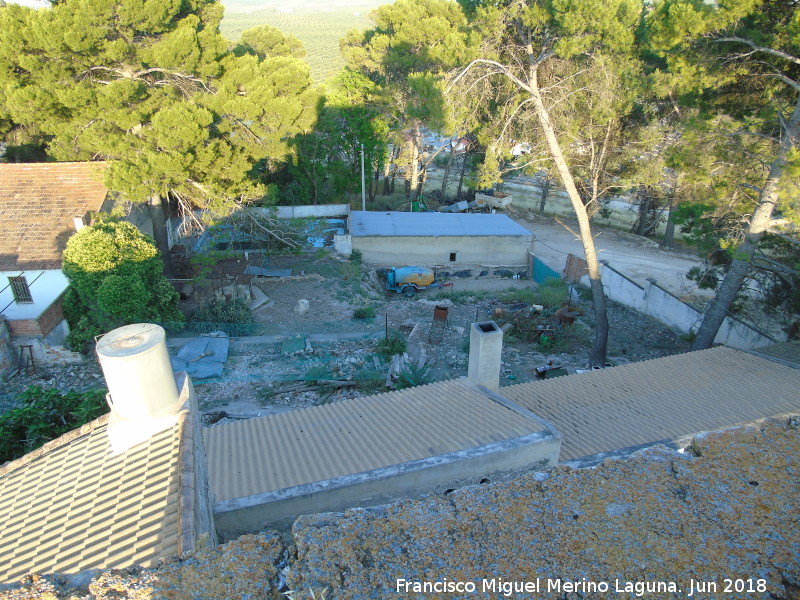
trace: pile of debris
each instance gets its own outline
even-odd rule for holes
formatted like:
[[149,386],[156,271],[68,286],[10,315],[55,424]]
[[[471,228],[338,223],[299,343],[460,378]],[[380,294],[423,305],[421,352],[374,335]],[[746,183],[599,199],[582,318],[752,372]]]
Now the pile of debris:
[[505,304],[497,302],[490,304],[488,316],[498,324],[505,333],[514,329],[516,336],[524,341],[533,343],[548,344],[556,340],[563,327],[574,325],[576,318],[584,313],[581,308],[566,302],[555,311],[547,310],[543,305],[523,303]]

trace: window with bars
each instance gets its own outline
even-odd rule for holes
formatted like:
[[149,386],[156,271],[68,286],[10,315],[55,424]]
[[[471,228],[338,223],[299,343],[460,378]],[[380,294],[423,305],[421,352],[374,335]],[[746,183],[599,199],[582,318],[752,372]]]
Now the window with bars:
[[33,299],[25,276],[19,276],[15,277],[9,277],[9,281],[14,299],[17,303],[32,303]]

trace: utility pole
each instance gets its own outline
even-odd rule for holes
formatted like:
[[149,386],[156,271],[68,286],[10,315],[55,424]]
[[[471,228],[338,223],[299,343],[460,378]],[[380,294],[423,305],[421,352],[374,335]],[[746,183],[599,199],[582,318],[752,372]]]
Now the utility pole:
[[365,184],[364,161],[364,147],[362,142],[361,144],[361,181],[362,203],[362,211],[366,211],[365,196]]

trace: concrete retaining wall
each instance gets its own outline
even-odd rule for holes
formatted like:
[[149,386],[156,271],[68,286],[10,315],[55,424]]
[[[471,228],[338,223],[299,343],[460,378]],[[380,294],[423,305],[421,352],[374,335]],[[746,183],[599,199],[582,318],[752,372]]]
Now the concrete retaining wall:
[[[660,286],[654,279],[649,279],[647,287],[642,287],[609,265],[607,261],[602,261],[601,275],[607,296],[612,299],[658,320],[671,328],[687,333],[697,330],[702,322],[703,312],[687,304]],[[735,318],[727,317],[715,338],[715,343],[723,344],[732,348],[747,349],[769,345],[779,341],[749,326]]]
[[[474,264],[490,266],[522,266],[527,267],[529,250],[532,246],[533,235],[528,236],[400,236],[396,237],[382,236],[355,236],[351,238],[352,249],[362,251],[363,260],[368,263],[393,265]],[[451,254],[455,254],[455,260],[451,260]]]
[[329,204],[325,205],[277,206],[277,216],[284,219],[299,218],[328,217],[345,217],[349,216],[350,208],[349,204]]

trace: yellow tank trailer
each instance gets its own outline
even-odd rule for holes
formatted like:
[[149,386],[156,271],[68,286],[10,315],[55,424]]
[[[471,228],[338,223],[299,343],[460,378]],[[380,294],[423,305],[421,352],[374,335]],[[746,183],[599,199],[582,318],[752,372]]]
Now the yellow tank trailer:
[[397,268],[391,268],[387,275],[387,289],[409,296],[413,296],[419,290],[433,288],[452,286],[451,283],[441,283],[435,282],[435,275],[433,270],[427,267],[409,266]]

